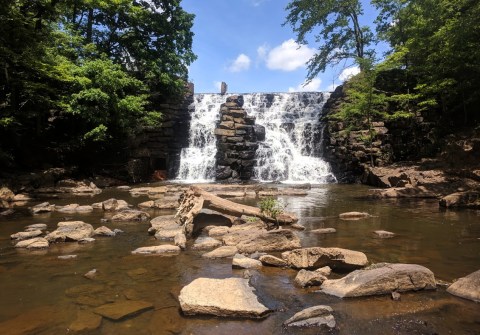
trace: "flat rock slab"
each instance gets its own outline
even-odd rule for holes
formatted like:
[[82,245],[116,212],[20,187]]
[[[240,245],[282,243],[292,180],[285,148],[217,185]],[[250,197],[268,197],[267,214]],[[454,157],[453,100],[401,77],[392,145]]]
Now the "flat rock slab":
[[336,229],[334,228],[321,228],[319,229],[311,230],[311,233],[322,234],[327,234],[336,233]]
[[395,233],[383,230],[377,230],[373,232],[374,236],[380,238],[386,239],[389,238],[393,238],[395,235]]
[[339,218],[343,220],[357,220],[370,217],[370,214],[363,212],[358,212],[355,211],[351,212],[347,212],[339,214]]
[[475,301],[476,302],[480,302],[480,270],[472,273],[465,277],[459,279],[454,283],[448,287],[447,292],[456,296]]
[[204,250],[213,249],[221,246],[222,242],[218,240],[211,237],[200,237],[195,240],[193,247],[192,245],[192,249],[197,250]]
[[142,247],[136,249],[131,253],[133,254],[160,254],[177,253],[181,251],[180,247],[173,245],[160,245],[156,246]]
[[31,231],[20,232],[13,234],[10,236],[11,238],[19,241],[22,240],[29,239],[42,235],[42,231],[40,230],[29,230]]
[[253,253],[257,251],[262,252],[281,251],[295,249],[301,247],[300,240],[296,234],[290,230],[286,229],[279,229],[266,232],[256,233],[251,233],[239,234],[237,239],[233,242],[227,238],[229,234],[225,235],[224,240],[225,245],[235,245],[241,253]]
[[306,327],[310,327],[315,326],[319,327],[323,325],[327,326],[329,328],[335,328],[336,322],[332,314],[333,310],[330,306],[319,305],[308,308],[297,313],[289,319],[284,322],[284,326]]
[[261,255],[259,259],[262,263],[264,265],[269,266],[280,267],[284,267],[288,266],[287,262],[284,260],[274,256],[270,255]]
[[207,258],[220,258],[233,257],[236,253],[237,255],[238,251],[237,247],[233,246],[223,246],[206,253],[202,255],[202,257]]
[[187,315],[205,314],[226,317],[237,317],[260,318],[265,317],[270,310],[258,301],[256,294],[254,293],[255,289],[249,285],[248,279],[236,278],[219,279],[199,278],[193,281],[182,289],[179,296],[179,300],[182,311]]
[[368,263],[368,259],[364,253],[347,249],[337,248],[332,248],[312,247],[310,248],[306,248],[298,249],[282,253],[282,257],[288,264],[291,267],[299,269],[314,269],[326,266],[333,268],[331,269],[350,270],[357,269],[366,266]]
[[119,320],[127,317],[132,316],[153,308],[153,304],[145,301],[137,301],[129,300],[127,301],[115,302],[110,304],[106,304],[98,307],[94,309],[95,313],[112,320]]
[[69,325],[69,330],[75,332],[85,332],[95,330],[101,326],[102,317],[98,315],[88,311],[82,310],[78,310],[76,319]]
[[39,237],[38,237],[31,239],[23,240],[19,242],[15,245],[16,248],[37,249],[49,248],[49,243],[45,238]]
[[82,221],[67,221],[65,222],[60,222],[57,224],[58,228],[54,231],[48,234],[45,238],[50,242],[58,242],[75,241],[79,241],[83,239],[92,237],[94,233],[93,226],[89,224]]
[[241,254],[237,254],[233,256],[232,267],[235,268],[250,269],[257,268],[261,268],[262,266],[262,262],[258,260],[251,258],[245,256]]
[[421,290],[436,289],[436,284],[434,274],[427,268],[419,265],[411,264],[396,264],[380,263],[363,270],[357,270],[340,279],[332,280],[326,280],[321,287],[321,292],[343,298],[346,297],[355,297],[375,295],[390,294],[394,292],[417,291]]

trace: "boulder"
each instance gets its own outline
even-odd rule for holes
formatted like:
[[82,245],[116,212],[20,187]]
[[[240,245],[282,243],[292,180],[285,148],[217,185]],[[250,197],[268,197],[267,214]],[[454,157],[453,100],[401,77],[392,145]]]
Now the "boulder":
[[204,250],[213,249],[218,247],[222,245],[222,242],[216,239],[209,237],[200,237],[196,239],[193,246],[192,249],[199,250]]
[[23,240],[19,242],[15,245],[16,248],[37,249],[49,248],[49,243],[47,239],[41,237],[37,237],[32,239]]
[[480,209],[480,192],[474,191],[467,191],[465,192],[459,192],[448,195],[439,200],[439,204],[441,207],[450,208],[461,208]]
[[186,242],[187,242],[185,234],[182,232],[178,232],[174,237],[174,244],[179,247],[183,250],[186,248]]
[[93,226],[82,221],[67,221],[65,222],[60,222],[57,224],[58,228],[54,231],[48,234],[45,238],[50,242],[58,242],[79,241],[86,238],[90,238],[94,233]]
[[150,219],[150,215],[147,213],[142,211],[136,210],[132,210],[126,209],[128,210],[122,210],[112,217],[112,221],[119,221],[123,222],[130,221],[146,221]]
[[43,202],[45,203],[41,203],[32,207],[31,210],[33,214],[39,214],[43,213],[52,212],[55,210],[55,205],[51,205],[47,202]]
[[254,288],[249,285],[249,280],[241,278],[211,279],[209,278],[199,278],[182,288],[179,297],[180,306],[184,314],[188,315],[205,314],[226,317],[239,317],[260,318],[265,317],[270,310],[265,306],[259,302],[257,297],[254,292]]
[[330,306],[319,305],[308,308],[297,313],[293,316],[284,322],[284,326],[306,327],[319,326],[325,325],[329,328],[335,328],[336,322],[332,314],[333,310]]
[[56,211],[66,213],[73,213],[75,212],[77,207],[79,207],[79,204],[68,204],[70,205],[60,206],[56,206],[55,209]]
[[233,246],[223,246],[206,253],[202,255],[202,257],[207,258],[220,258],[233,257],[236,253],[237,255],[238,251],[237,247]]
[[422,266],[413,264],[395,264],[381,263],[362,270],[357,270],[340,279],[324,281],[321,287],[321,292],[342,298],[347,297],[354,297],[389,294],[396,292],[414,291],[436,289],[436,284],[434,274],[428,269]]
[[343,220],[357,220],[370,217],[370,214],[363,212],[359,212],[353,211],[355,212],[347,212],[339,214],[339,218]]
[[97,236],[105,236],[110,237],[115,236],[115,232],[108,228],[109,227],[102,226],[97,228],[94,231],[94,235]]
[[316,229],[311,231],[311,233],[322,234],[327,234],[336,233],[336,229],[334,228],[319,228],[321,229]]
[[265,252],[289,250],[301,247],[300,240],[295,233],[290,230],[284,229],[278,229],[260,233],[254,232],[248,232],[233,234],[235,233],[230,233],[224,236],[223,241],[225,245],[235,245],[238,249],[240,253],[252,253],[256,251]]
[[138,314],[153,308],[154,307],[152,303],[144,301],[126,300],[128,301],[119,301],[112,303],[106,304],[98,307],[94,309],[95,313],[100,315],[111,320],[120,320],[130,316]]
[[337,248],[332,248],[312,247],[310,248],[304,248],[282,253],[282,257],[288,264],[291,267],[299,269],[314,269],[326,266],[333,268],[331,269],[346,270],[351,270],[360,268],[366,266],[368,263],[368,259],[364,253],[347,249]]
[[256,268],[261,268],[262,266],[262,262],[258,260],[247,257],[241,254],[235,254],[233,258],[232,265],[233,268],[249,269]]
[[324,274],[323,268],[314,271],[310,271],[303,269],[300,270],[295,278],[295,282],[298,286],[302,287],[317,286],[321,285],[325,280],[327,280],[326,276]]
[[472,273],[465,277],[459,279],[447,288],[447,292],[456,296],[475,301],[476,302],[480,302],[480,270]]
[[133,251],[132,250],[132,254],[163,254],[176,253],[180,252],[181,249],[177,246],[173,245],[157,245],[159,246],[154,246],[142,247],[138,248]]
[[392,232],[387,231],[383,230],[378,230],[373,232],[374,235],[379,238],[391,238],[395,236],[396,235]]
[[262,255],[264,256],[260,256],[259,260],[261,261],[263,265],[278,267],[284,267],[288,266],[287,262],[284,260],[274,256],[270,255]]
[[11,239],[18,240],[18,241],[22,240],[29,239],[42,235],[43,232],[40,230],[32,230],[30,231],[20,232],[10,235]]
[[105,211],[118,211],[126,209],[130,208],[129,207],[129,205],[126,201],[113,198],[112,198],[99,203],[97,203],[93,205],[91,205],[102,209]]
[[16,194],[13,199],[12,201],[15,202],[27,202],[32,200],[32,198],[27,194]]
[[155,218],[150,221],[150,225],[149,232],[155,234],[155,238],[162,240],[172,240],[178,234],[183,232],[183,227],[176,218],[172,215],[168,215],[166,216],[159,216]]

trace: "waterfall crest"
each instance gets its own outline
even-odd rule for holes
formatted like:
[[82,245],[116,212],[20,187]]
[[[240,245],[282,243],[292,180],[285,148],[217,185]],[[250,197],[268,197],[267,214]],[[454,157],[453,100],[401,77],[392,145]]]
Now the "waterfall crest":
[[[266,127],[266,137],[264,142],[259,142],[259,148],[256,153],[255,179],[262,182],[273,181],[279,181],[287,183],[303,183],[322,184],[336,181],[328,164],[321,158],[323,125],[319,124],[323,106],[328,98],[328,94],[319,92],[297,92],[295,93],[265,93],[243,94],[244,100],[243,107],[249,116],[256,116],[256,124]],[[215,124],[219,116],[220,105],[225,101],[227,96],[216,94],[197,94],[194,99],[195,109],[192,113],[189,138],[189,147],[182,150],[178,179],[188,182],[198,182],[213,181],[215,177],[215,166],[216,140],[214,134]]]

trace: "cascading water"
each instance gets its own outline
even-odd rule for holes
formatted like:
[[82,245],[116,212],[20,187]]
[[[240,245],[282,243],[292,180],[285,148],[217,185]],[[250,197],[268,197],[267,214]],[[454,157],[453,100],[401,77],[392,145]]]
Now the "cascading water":
[[[320,116],[324,103],[328,97],[325,93],[315,92],[300,92],[296,93],[266,93],[244,94],[244,108],[249,116],[256,116],[256,124],[266,127],[266,139],[260,145],[256,153],[255,179],[263,182],[268,181],[279,181],[287,183],[306,183],[321,184],[335,181],[328,164],[320,158],[321,154],[321,144],[323,127],[320,123]],[[204,182],[213,181],[215,177],[215,166],[216,140],[214,134],[215,124],[219,116],[220,105],[225,102],[227,96],[223,96],[219,94],[195,94],[195,109],[192,113],[189,137],[189,147],[182,149],[180,166],[177,179],[187,182]]]
[[220,105],[225,102],[225,97],[218,94],[196,94],[194,97],[194,109],[191,115],[191,119],[189,135],[189,148],[182,148],[180,165],[177,178],[185,182],[206,182],[213,181],[215,177],[215,165],[216,141],[214,133],[215,125],[219,116]]
[[255,94],[244,95],[244,108],[249,116],[256,116],[256,123],[266,128],[266,141],[261,142],[256,154],[255,178],[261,181],[281,181],[287,183],[306,183],[321,184],[336,181],[328,164],[320,157],[322,148],[321,144],[323,127],[320,123],[320,118],[323,106],[328,97],[326,93],[314,92],[299,92],[295,93]]

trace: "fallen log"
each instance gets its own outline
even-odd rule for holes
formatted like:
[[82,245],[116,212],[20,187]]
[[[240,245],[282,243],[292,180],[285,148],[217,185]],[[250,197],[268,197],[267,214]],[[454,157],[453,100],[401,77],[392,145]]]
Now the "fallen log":
[[243,215],[255,217],[259,218],[264,221],[281,224],[291,224],[298,221],[297,217],[293,214],[289,213],[283,213],[274,218],[269,216],[262,212],[259,208],[251,206],[239,204],[219,197],[208,192],[196,186],[191,186],[188,190],[184,191],[179,200],[180,204],[176,214],[180,221],[184,226],[185,232],[188,237],[193,233],[193,222],[196,215],[203,209],[209,209],[225,215],[239,217]]

